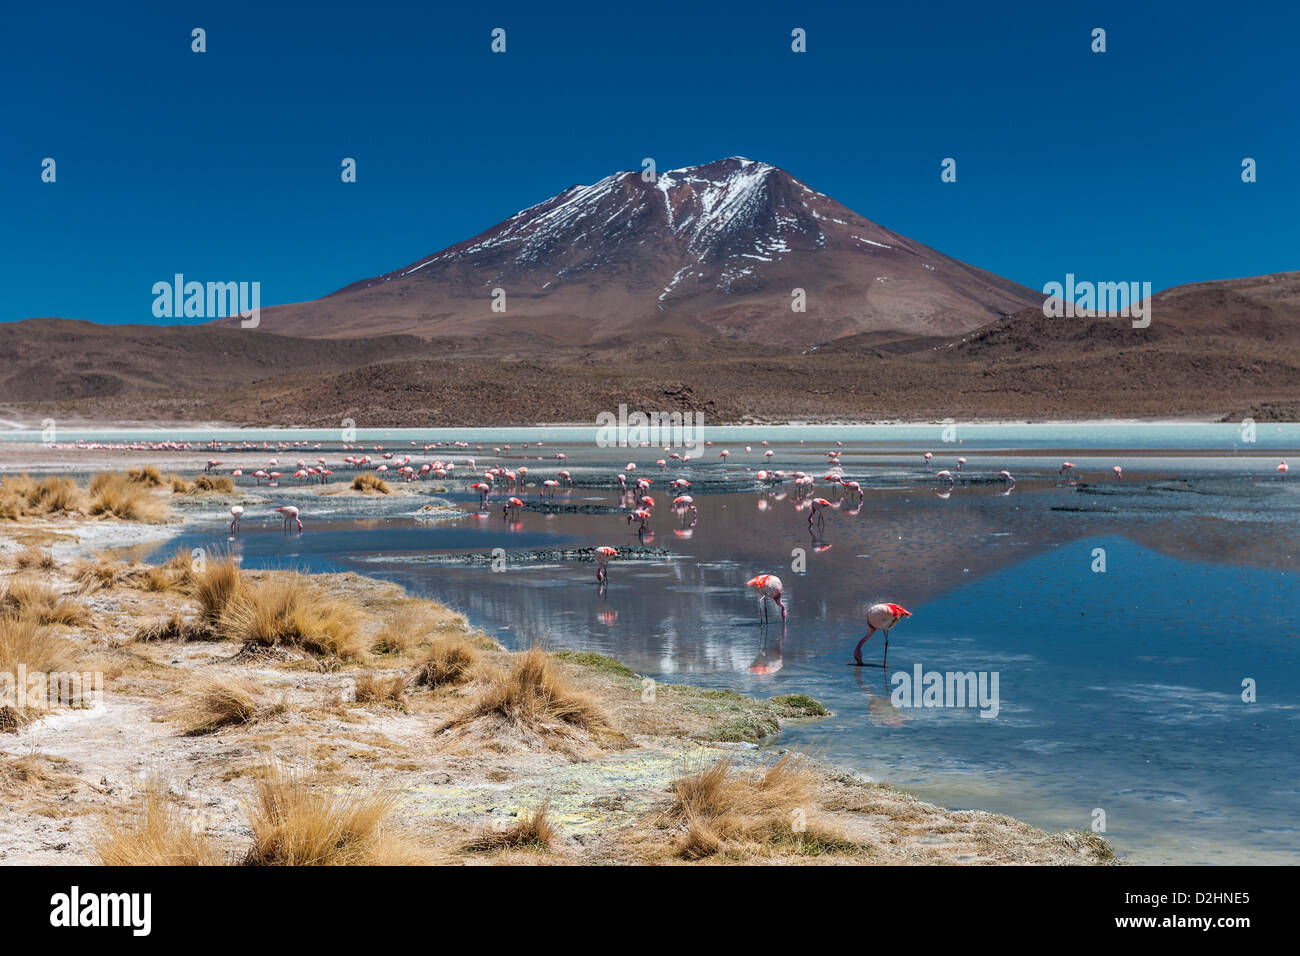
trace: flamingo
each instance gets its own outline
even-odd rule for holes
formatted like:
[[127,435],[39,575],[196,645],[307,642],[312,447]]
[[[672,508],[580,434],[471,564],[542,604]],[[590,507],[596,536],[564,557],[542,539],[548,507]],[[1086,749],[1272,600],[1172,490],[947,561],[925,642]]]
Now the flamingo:
[[926,468],[929,469],[933,454],[929,452],[925,452],[923,456]]
[[597,575],[597,580],[599,584],[604,584],[607,574],[607,564],[609,560],[617,555],[617,550],[609,546],[602,546],[596,548],[594,552],[598,564]]
[[903,618],[911,616],[911,612],[897,604],[889,603],[877,603],[868,608],[867,615],[868,631],[853,650],[857,666],[865,666],[860,653],[863,645],[878,630],[883,631],[885,638],[884,654],[880,666],[884,669],[887,656],[889,631]]
[[998,472],[998,478],[1002,480],[1005,483],[1009,483],[1010,487],[1008,491],[1014,489],[1016,482],[1010,471],[1005,470]]
[[555,494],[556,489],[560,486],[558,481],[551,479],[547,479],[542,482],[542,488],[539,494],[544,499],[548,497],[553,499]]
[[1121,466],[1115,465],[1112,470],[1115,476],[1116,480],[1122,480],[1123,476],[1123,471]]
[[503,518],[508,520],[512,511],[517,513],[523,506],[523,501],[517,497],[512,496],[506,502],[503,507]]
[[747,582],[746,587],[754,588],[758,593],[760,624],[767,622],[767,608],[766,601],[770,598],[780,610],[783,623],[787,620],[787,610],[782,601],[783,587],[782,583],[777,576],[770,574],[760,574]]
[[295,506],[281,506],[274,510],[281,513],[285,529],[288,530],[291,522],[296,522],[299,531],[303,531],[303,525],[300,516],[300,509]]
[[630,523],[635,520],[639,521],[638,533],[643,533],[647,530],[649,522],[652,516],[651,512],[643,508],[628,513],[626,522]]
[[957,471],[960,472],[962,468],[967,461],[967,459],[963,457],[959,457],[957,460]]
[[935,473],[935,477],[939,479],[946,479],[949,483],[951,488],[955,483],[955,479],[953,475],[950,471],[945,469],[946,470],[941,470]]
[[569,471],[565,470],[557,471],[557,477],[563,481],[569,487],[573,487],[574,482]]
[[819,530],[824,529],[824,516],[822,512],[823,508],[833,507],[832,502],[823,498],[814,498],[811,502],[811,508],[808,520],[810,530],[815,519],[817,522]]
[[230,512],[232,516],[232,521],[230,527],[230,532],[233,536],[238,534],[240,518],[244,512],[244,507],[237,505],[230,507]]
[[485,482],[477,482],[470,485],[470,489],[478,493],[481,498],[481,506],[486,507],[487,499],[489,493],[491,489],[491,485]]
[[1063,474],[1072,475],[1075,468],[1076,467],[1074,463],[1069,461],[1064,461],[1058,473]]
[[1283,459],[1276,467],[1276,471],[1282,474],[1286,474],[1289,470],[1287,462]]

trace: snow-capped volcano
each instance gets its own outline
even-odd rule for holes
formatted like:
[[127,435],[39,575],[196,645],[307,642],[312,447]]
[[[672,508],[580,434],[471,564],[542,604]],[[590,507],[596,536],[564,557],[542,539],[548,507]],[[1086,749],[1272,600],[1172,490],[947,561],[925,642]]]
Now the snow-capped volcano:
[[[264,310],[262,329],[289,334],[325,337],[404,332],[425,336],[470,336],[524,329],[532,335],[563,342],[582,343],[638,332],[686,329],[783,345],[811,345],[864,331],[891,329],[927,334],[963,332],[1042,299],[1029,289],[959,262],[872,223],[773,166],[738,156],[703,165],[644,175],[641,171],[621,171],[588,186],[575,186],[518,213],[488,231],[389,274],[356,283],[315,302]],[[804,290],[806,312],[790,308],[795,288]],[[504,290],[505,312],[492,310],[494,290]]]

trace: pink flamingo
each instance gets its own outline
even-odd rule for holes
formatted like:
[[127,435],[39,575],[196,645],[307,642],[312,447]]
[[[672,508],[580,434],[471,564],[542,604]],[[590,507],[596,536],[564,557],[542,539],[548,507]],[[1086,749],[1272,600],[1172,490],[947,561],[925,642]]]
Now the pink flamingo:
[[488,494],[491,492],[491,485],[485,482],[477,482],[470,485],[470,489],[478,493],[481,499],[480,503],[482,507],[486,507]]
[[511,496],[506,502],[503,507],[503,516],[507,521],[510,517],[512,512],[518,513],[523,507],[523,501],[518,498]]
[[1002,480],[1005,483],[1009,483],[1008,491],[1014,489],[1016,482],[1010,471],[1003,470],[998,473],[998,478]]
[[230,527],[230,532],[233,536],[238,534],[240,519],[245,510],[242,506],[236,505],[230,508],[230,512],[232,516],[232,521]]
[[766,600],[771,599],[780,610],[783,623],[787,620],[787,610],[782,601],[783,587],[782,583],[777,576],[770,574],[760,574],[747,582],[746,587],[755,589],[758,593],[760,624],[768,621]]
[[1276,467],[1276,471],[1282,474],[1286,474],[1289,470],[1287,462],[1283,459]]
[[960,472],[962,468],[967,461],[967,459],[963,457],[959,457],[957,460],[957,471]]
[[1116,480],[1123,480],[1123,471],[1121,466],[1115,465],[1112,470],[1115,476]]
[[617,555],[617,550],[609,546],[602,546],[596,548],[594,552],[598,564],[597,575],[597,580],[599,584],[603,584],[607,576],[607,564],[609,560]]
[[929,452],[925,452],[923,456],[926,468],[929,469],[933,454]]
[[935,473],[935,477],[939,479],[946,479],[949,483],[951,488],[955,483],[955,479],[953,475],[950,471],[945,469],[946,470],[941,470]]
[[1066,461],[1062,463],[1062,464],[1058,474],[1065,474],[1071,477],[1076,466],[1073,462]]
[[644,533],[647,529],[653,513],[643,508],[628,513],[626,522],[630,523],[635,520],[639,522],[638,533]]
[[295,506],[282,506],[275,509],[277,512],[281,513],[284,527],[287,531],[290,527],[291,522],[296,522],[299,531],[303,531],[303,524],[300,518],[300,509]]
[[897,604],[889,603],[877,603],[868,608],[867,615],[868,631],[854,649],[855,660],[858,666],[864,666],[861,654],[862,647],[878,629],[885,634],[884,656],[880,665],[884,669],[887,658],[889,631],[903,618],[911,616],[911,612]]
[[815,519],[818,525],[819,530],[824,529],[824,518],[823,509],[833,507],[832,502],[823,498],[814,498],[811,502],[811,508],[808,520],[810,530]]

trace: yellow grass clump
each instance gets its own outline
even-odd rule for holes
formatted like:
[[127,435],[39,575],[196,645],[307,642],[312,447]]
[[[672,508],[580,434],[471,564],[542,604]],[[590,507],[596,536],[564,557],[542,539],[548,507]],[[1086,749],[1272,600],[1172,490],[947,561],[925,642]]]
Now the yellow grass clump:
[[267,768],[258,781],[255,801],[248,811],[254,840],[243,861],[247,865],[393,865],[419,862],[409,845],[388,831],[386,821],[396,807],[397,795],[390,792],[362,792],[342,793],[323,785],[313,786],[297,774],[274,765]]
[[151,488],[160,487],[164,482],[162,475],[158,468],[152,464],[126,470],[126,476],[128,481]]
[[609,729],[608,719],[592,699],[575,691],[565,683],[548,655],[538,647],[515,653],[511,667],[507,670],[497,669],[489,674],[486,685],[467,709],[441,726],[438,732],[459,728],[484,718],[498,719],[514,731],[540,738],[569,737],[576,731],[598,732]]
[[675,847],[678,855],[688,859],[701,859],[727,850],[744,851],[765,848],[789,849],[808,855],[862,849],[815,820],[815,799],[819,780],[804,754],[787,753],[773,764],[751,770],[738,767],[733,754],[727,754],[708,765],[689,770],[672,782],[673,802],[666,816],[671,824],[685,828]]
[[[0,612],[0,674],[10,675],[10,679],[16,681],[20,665],[29,673],[41,672],[47,674],[65,671],[72,659],[71,645],[33,617]],[[12,732],[41,717],[41,712],[27,707],[15,706],[15,701],[0,699],[0,732]],[[24,692],[23,688],[13,686],[14,694]]]
[[7,476],[0,479],[0,519],[13,520],[30,517],[42,517],[82,512],[85,507],[84,496],[72,478],[51,475],[39,480],[33,479],[24,474],[19,476]]
[[359,703],[375,703],[405,708],[406,703],[406,692],[409,681],[408,675],[398,674],[385,676],[366,672],[355,680],[355,700]]
[[161,780],[153,777],[142,792],[139,806],[130,822],[124,825],[115,821],[106,821],[93,847],[98,863],[108,866],[182,866],[215,865],[221,862],[218,854],[210,844],[197,818],[189,818],[171,800]]
[[472,851],[487,851],[511,848],[541,850],[549,848],[559,834],[558,828],[549,818],[550,802],[548,797],[535,811],[521,816],[513,825],[506,827],[488,827],[465,848]]
[[358,631],[358,615],[350,605],[321,593],[303,575],[292,574],[276,577],[259,584],[239,587],[221,612],[218,628],[228,637],[249,644],[268,646],[292,646],[318,654],[344,659],[355,659],[364,655],[364,642]]
[[367,493],[390,494],[392,489],[387,482],[370,472],[362,472],[354,477],[351,486],[353,490]]
[[188,731],[190,735],[206,734],[228,726],[250,724],[258,720],[285,711],[285,704],[269,705],[265,691],[255,683],[247,679],[204,678],[189,696],[188,713],[194,720]]
[[100,590],[112,588],[118,581],[123,569],[121,564],[102,558],[96,559],[80,559],[73,564],[72,572],[79,594],[89,594]]
[[88,501],[86,512],[91,515],[111,517],[124,520],[159,522],[165,520],[171,512],[165,502],[156,497],[146,484],[131,481],[125,474],[104,472],[95,475],[90,482],[87,494]]
[[475,648],[465,639],[453,636],[438,636],[433,639],[428,650],[415,675],[415,683],[420,686],[437,687],[462,683],[468,678],[478,658]]
[[28,546],[17,554],[14,559],[15,567],[19,570],[39,569],[47,571],[52,570],[57,566],[53,555],[34,546]]
[[202,619],[211,623],[218,623],[234,598],[243,591],[244,585],[240,570],[231,554],[227,553],[223,555],[208,555],[199,569],[191,572],[190,581],[199,604]]
[[0,613],[33,619],[42,624],[60,624],[72,626],[84,623],[91,617],[88,609],[72,600],[65,597],[48,584],[23,576],[15,576],[6,581],[0,591]]

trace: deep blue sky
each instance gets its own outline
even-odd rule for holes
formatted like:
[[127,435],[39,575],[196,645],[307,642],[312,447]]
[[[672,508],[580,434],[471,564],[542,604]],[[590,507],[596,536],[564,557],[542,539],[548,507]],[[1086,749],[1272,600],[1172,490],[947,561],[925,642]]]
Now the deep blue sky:
[[[407,4],[322,2],[291,8],[274,3],[10,4],[0,34],[0,242],[1,320],[53,314],[108,322],[153,321],[151,285],[180,271],[197,280],[260,280],[263,306],[318,297],[359,278],[390,271],[480,231],[574,183],[589,183],[652,155],[661,170],[738,154],[776,164],[870,219],[959,258],[1036,288],[1071,271],[1081,278],[1151,282],[1155,286],[1300,268],[1300,14],[1293,3],[1050,3],[734,4],[730,13],[708,4]],[[958,184],[941,184],[938,164],[947,155],[958,159]],[[1243,185],[1239,165],[1246,155],[1259,161],[1259,182]],[[58,162],[58,183],[40,183],[40,161],[49,155]],[[790,53],[790,29],[808,29],[809,53]],[[359,183],[340,183],[340,160],[358,159]],[[491,55],[489,31],[508,29],[508,53]],[[190,53],[190,29],[207,28],[208,53]],[[1090,30],[1108,31],[1108,53],[1090,53]]]

